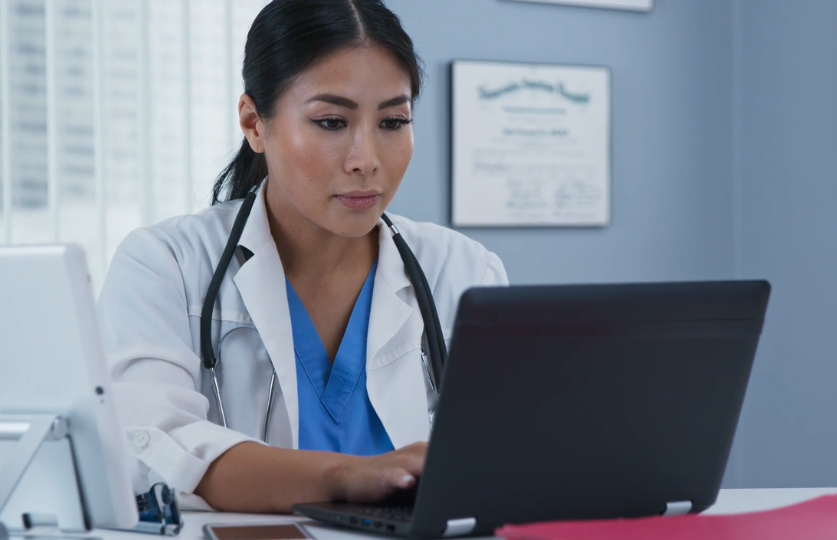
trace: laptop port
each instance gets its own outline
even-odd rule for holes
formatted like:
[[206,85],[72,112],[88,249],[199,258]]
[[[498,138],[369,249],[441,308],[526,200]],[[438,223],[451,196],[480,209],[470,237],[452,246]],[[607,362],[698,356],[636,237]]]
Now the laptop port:
[[396,528],[395,525],[389,524],[386,525],[386,530],[389,532],[395,532]]
[[371,520],[367,519],[364,519],[363,521],[363,525],[368,527],[369,526],[371,525]]
[[358,524],[359,522],[358,518],[353,516],[351,517],[350,518],[350,523],[353,524]]

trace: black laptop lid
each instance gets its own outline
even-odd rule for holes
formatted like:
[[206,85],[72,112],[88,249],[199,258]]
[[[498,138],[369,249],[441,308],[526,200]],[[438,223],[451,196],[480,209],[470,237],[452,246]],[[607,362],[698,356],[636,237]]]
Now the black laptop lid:
[[629,517],[665,513],[667,506],[701,511],[715,502],[722,480],[745,393],[771,289],[765,281],[493,288],[470,289],[460,300],[448,364],[426,464],[414,510],[413,533],[422,536],[440,535],[449,520],[476,518],[475,534],[486,534],[503,524],[548,520]]

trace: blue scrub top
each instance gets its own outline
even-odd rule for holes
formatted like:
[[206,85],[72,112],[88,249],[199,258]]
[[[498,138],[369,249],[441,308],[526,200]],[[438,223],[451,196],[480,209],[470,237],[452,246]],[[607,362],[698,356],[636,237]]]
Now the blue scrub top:
[[299,449],[329,451],[358,455],[375,455],[394,450],[393,446],[369,399],[366,386],[367,377],[366,370],[367,337],[374,281],[377,265],[376,260],[364,284],[354,307],[333,364],[330,359],[311,319],[291,283],[286,278],[286,284],[292,327],[296,361],[299,409]]

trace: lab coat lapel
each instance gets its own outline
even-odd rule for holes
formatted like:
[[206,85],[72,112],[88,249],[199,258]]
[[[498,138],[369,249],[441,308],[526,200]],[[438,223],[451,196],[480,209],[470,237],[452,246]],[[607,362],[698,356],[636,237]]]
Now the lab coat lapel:
[[264,199],[265,186],[262,185],[239,243],[254,254],[236,273],[234,280],[247,310],[265,346],[277,375],[281,392],[289,417],[292,434],[293,448],[298,448],[299,414],[296,365],[291,322],[284,271],[276,246],[270,231]]
[[419,348],[423,331],[423,324],[413,290],[390,232],[383,221],[379,221],[379,245],[378,268],[375,278],[367,342],[367,390],[370,400],[396,449],[413,442],[427,440],[430,428],[424,374],[421,364]]
[[[396,247],[384,222],[379,219],[379,244],[378,269],[375,277],[367,341],[367,390],[371,402],[394,446],[399,448],[416,441],[427,441],[430,431],[424,373],[420,359],[420,346],[423,324],[413,290]],[[293,449],[299,446],[299,412],[296,364],[290,315],[283,267],[270,231],[264,199],[265,185],[258,192],[258,196],[239,243],[253,253],[253,257],[243,265],[233,279],[263,342],[276,372],[292,430]]]

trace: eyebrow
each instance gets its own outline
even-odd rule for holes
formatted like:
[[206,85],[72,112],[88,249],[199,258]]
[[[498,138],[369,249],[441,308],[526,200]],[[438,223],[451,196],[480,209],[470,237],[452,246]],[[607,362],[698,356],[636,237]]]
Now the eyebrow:
[[[332,94],[325,93],[316,95],[306,100],[306,103],[310,103],[316,101],[321,101],[348,108],[348,109],[355,110],[358,108],[358,104],[350,99]],[[410,102],[411,98],[404,94],[401,95],[378,104],[378,110],[379,110]]]

